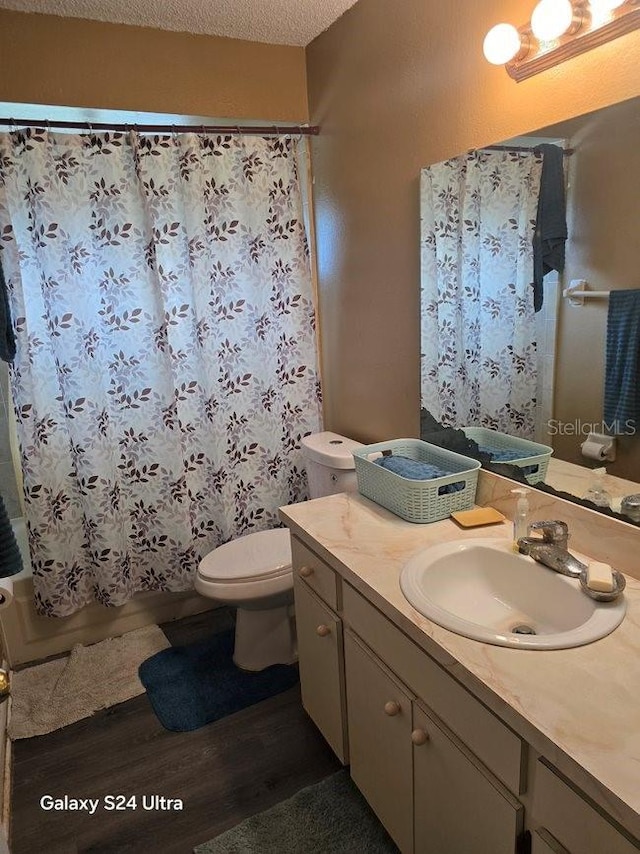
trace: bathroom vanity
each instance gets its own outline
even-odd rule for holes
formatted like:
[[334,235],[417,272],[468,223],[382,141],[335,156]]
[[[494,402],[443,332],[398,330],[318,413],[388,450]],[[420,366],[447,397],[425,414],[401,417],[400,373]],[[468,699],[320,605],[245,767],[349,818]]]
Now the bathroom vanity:
[[[406,560],[425,547],[466,536],[451,520],[418,526],[404,521],[357,494],[340,494],[283,508],[280,515],[291,531],[302,697],[306,709],[404,854],[432,851],[442,854],[512,854],[516,852],[588,854],[631,854],[640,850],[640,581],[627,577],[627,615],[619,628],[594,644],[562,650],[520,650],[485,644],[447,631],[416,612],[400,592],[399,577]],[[470,530],[468,536],[511,537],[510,524]]]

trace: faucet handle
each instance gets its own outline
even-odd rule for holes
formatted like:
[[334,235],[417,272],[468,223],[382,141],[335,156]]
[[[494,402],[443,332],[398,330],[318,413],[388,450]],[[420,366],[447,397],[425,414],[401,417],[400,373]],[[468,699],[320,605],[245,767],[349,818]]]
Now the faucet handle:
[[529,532],[534,531],[539,531],[542,535],[542,542],[558,545],[562,547],[566,550],[569,536],[568,530],[568,526],[565,522],[558,520],[547,520],[543,521],[536,521],[529,524]]

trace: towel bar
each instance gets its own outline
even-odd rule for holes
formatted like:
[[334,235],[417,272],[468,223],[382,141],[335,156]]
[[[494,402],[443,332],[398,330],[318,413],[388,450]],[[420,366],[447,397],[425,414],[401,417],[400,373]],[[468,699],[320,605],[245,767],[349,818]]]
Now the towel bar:
[[569,286],[563,290],[562,294],[564,298],[568,298],[570,305],[577,306],[583,306],[585,298],[608,298],[610,291],[591,291],[587,290],[588,282],[584,279],[572,280]]

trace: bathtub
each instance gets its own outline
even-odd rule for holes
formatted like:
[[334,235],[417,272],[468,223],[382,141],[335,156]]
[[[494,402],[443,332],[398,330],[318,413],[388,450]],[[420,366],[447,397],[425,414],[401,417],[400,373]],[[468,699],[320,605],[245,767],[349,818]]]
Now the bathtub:
[[12,577],[14,600],[6,609],[0,611],[0,637],[5,660],[13,667],[68,651],[76,644],[91,644],[149,625],[167,622],[220,607],[218,603],[191,591],[176,593],[157,592],[139,593],[123,606],[108,608],[96,603],[88,605],[69,617],[45,617],[36,613],[33,598],[33,581],[25,519],[21,517],[10,520],[23,558],[23,569]]

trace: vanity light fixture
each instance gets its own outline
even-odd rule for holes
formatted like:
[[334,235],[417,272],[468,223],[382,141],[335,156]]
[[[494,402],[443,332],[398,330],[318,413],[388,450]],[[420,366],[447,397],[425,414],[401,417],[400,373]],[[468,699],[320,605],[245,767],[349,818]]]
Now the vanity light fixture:
[[610,40],[640,27],[640,0],[539,0],[533,11],[530,23],[519,28],[507,23],[496,24],[486,35],[483,46],[485,58],[494,65],[504,64],[509,75],[518,82]]

